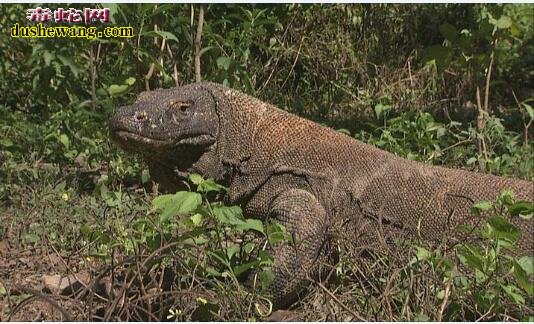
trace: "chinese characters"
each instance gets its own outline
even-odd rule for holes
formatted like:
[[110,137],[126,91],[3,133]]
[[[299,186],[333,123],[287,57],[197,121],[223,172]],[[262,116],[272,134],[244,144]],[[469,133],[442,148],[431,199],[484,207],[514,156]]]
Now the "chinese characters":
[[71,8],[67,10],[60,8],[56,9],[53,13],[49,8],[44,8],[38,7],[34,9],[28,9],[26,13],[26,18],[33,22],[47,23],[53,19],[57,23],[61,22],[74,24],[83,22],[88,24],[99,21],[103,23],[109,22],[109,8],[95,8],[97,9],[90,8],[86,8],[82,11],[77,9]]

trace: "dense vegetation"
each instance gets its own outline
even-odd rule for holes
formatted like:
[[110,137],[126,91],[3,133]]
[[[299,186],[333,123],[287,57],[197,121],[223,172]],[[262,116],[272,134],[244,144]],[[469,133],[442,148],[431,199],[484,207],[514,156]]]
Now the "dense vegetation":
[[[490,5],[267,5],[109,4],[112,25],[134,27],[135,38],[92,39],[31,39],[10,37],[9,30],[14,24],[31,25],[25,18],[27,5],[0,5],[0,98],[0,320],[66,318],[240,320],[260,320],[270,315],[269,303],[259,287],[269,284],[271,258],[261,247],[262,238],[273,244],[289,238],[282,227],[244,218],[238,206],[225,206],[210,198],[223,195],[225,188],[194,175],[190,178],[194,191],[158,196],[145,165],[110,143],[106,122],[116,107],[133,101],[140,91],[191,83],[197,78],[223,83],[307,118],[320,122],[368,143],[410,159],[500,175],[534,180],[534,159],[531,130],[534,118],[534,5]],[[533,206],[515,203],[512,193],[504,192],[496,202],[478,202],[473,211],[493,209],[495,215],[479,233],[479,246],[464,245],[440,251],[416,244],[410,248],[412,259],[401,266],[388,266],[388,259],[373,265],[358,265],[349,247],[341,245],[339,260],[328,283],[313,282],[306,297],[294,306],[293,318],[304,320],[522,320],[533,320],[532,257],[517,257],[513,250],[518,233],[502,216],[531,218]],[[85,271],[92,283],[69,298],[42,289],[41,277],[55,274],[80,276]],[[258,279],[253,290],[243,284],[250,269],[257,269]],[[361,278],[363,266],[370,267],[375,276]],[[109,288],[96,289],[98,280],[106,283]]]

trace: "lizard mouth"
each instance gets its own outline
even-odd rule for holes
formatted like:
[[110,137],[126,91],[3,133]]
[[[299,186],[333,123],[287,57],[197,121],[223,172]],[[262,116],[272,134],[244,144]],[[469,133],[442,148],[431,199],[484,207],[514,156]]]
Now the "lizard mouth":
[[183,139],[173,139],[165,140],[146,137],[130,131],[122,129],[112,131],[112,139],[127,150],[140,152],[148,150],[149,151],[160,151],[171,148],[197,146],[207,146],[213,144],[216,140],[213,136],[204,134],[181,138]]
[[168,147],[172,146],[176,143],[171,140],[163,140],[142,136],[136,133],[131,132],[126,130],[116,130],[112,132],[112,139],[125,148],[129,150],[138,151],[141,149],[146,148],[159,149]]

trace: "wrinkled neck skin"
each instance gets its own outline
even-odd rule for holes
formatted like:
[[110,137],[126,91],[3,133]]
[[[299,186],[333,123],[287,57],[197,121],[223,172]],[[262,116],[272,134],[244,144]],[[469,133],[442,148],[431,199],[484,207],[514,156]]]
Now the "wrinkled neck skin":
[[215,84],[210,84],[209,90],[217,104],[217,112],[219,119],[219,131],[217,141],[218,151],[218,157],[224,167],[227,168],[243,162],[251,158],[255,132],[264,115],[268,108],[268,104],[240,92]]
[[[274,106],[242,93],[219,85],[213,84],[210,90],[217,103],[217,112],[219,119],[219,135],[217,141],[217,150],[225,185],[229,188],[226,198],[227,203],[240,204],[246,203],[257,190],[268,181],[272,174],[272,165],[269,165],[269,157],[262,152],[257,143],[260,130],[265,121],[273,115],[284,112]],[[272,136],[280,136],[273,132]]]
[[210,145],[190,145],[178,147],[164,154],[148,154],[142,157],[148,164],[152,178],[163,186],[164,189],[170,192],[174,192],[181,190],[188,189],[187,179],[189,174],[194,173],[200,174],[207,178],[213,178],[221,182],[220,173],[220,164],[217,157],[217,142]]

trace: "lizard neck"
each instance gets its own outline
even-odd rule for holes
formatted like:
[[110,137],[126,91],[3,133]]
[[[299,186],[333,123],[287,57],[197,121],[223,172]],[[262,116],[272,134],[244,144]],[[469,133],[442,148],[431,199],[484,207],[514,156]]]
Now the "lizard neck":
[[[250,159],[253,155],[254,151],[255,133],[264,115],[271,107],[267,104],[240,92],[222,86],[218,86],[211,90],[217,104],[217,112],[219,119],[219,131],[216,150],[218,158],[225,169],[238,167],[241,163]],[[225,161],[230,161],[230,163],[225,163]]]

